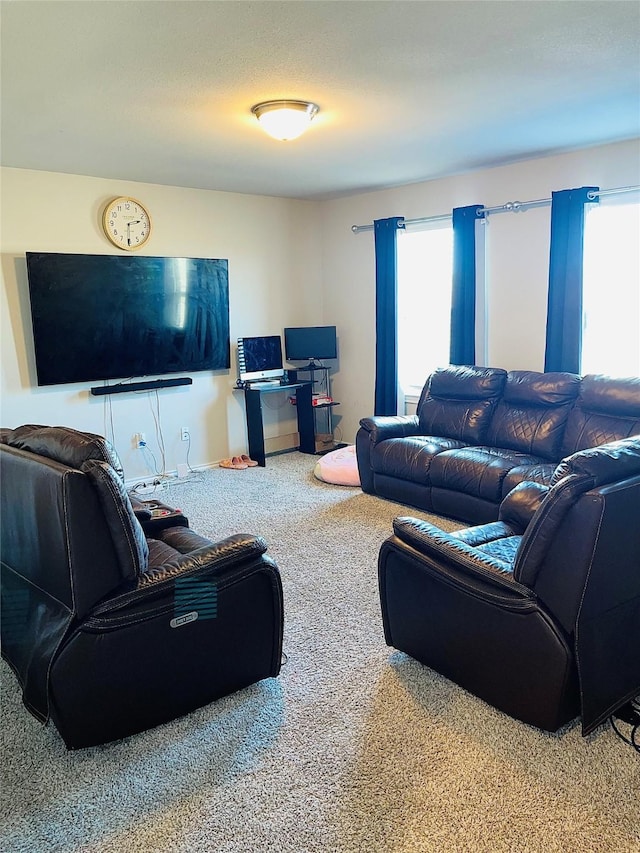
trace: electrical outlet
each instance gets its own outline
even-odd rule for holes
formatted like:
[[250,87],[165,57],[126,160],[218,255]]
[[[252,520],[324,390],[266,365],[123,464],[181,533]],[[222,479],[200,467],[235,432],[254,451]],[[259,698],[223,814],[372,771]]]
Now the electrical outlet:
[[181,440],[184,441],[189,441],[190,439],[190,431],[188,427],[182,427],[181,430]]
[[137,449],[143,447],[146,443],[145,433],[140,432],[134,433],[132,437],[133,447]]

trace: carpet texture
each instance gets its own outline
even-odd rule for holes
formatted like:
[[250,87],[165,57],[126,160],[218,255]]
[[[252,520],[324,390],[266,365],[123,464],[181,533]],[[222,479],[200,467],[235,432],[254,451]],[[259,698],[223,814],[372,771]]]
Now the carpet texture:
[[[214,539],[239,531],[264,535],[282,573],[285,598],[285,652],[289,658],[280,675],[152,731],[103,747],[68,753],[53,727],[42,728],[23,708],[15,678],[5,663],[1,664],[3,772],[0,847],[4,853],[198,851],[249,853],[256,851],[327,852],[478,851],[602,853],[640,851],[640,759],[606,725],[584,740],[576,722],[552,736],[512,720],[406,656],[384,646],[377,589],[376,559],[381,542],[390,534],[392,518],[399,514],[428,515],[362,494],[359,489],[328,485],[312,477],[315,458],[295,453],[269,458],[266,468],[206,471],[194,482],[172,486],[161,499],[184,510],[194,529]],[[461,525],[442,521],[449,530]]]

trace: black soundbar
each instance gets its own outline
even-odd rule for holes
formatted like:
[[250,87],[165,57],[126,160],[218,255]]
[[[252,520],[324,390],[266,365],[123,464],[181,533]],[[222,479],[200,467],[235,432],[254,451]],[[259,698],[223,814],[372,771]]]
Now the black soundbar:
[[129,392],[152,390],[163,388],[191,385],[193,381],[191,377],[181,377],[177,378],[169,378],[128,383],[119,383],[115,385],[97,386],[91,387],[90,391],[92,395],[97,396]]

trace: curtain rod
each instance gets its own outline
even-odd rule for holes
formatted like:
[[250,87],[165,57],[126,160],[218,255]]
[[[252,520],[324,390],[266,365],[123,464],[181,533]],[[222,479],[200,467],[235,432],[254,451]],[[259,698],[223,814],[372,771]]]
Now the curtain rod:
[[[452,214],[442,214],[433,216],[403,220],[400,221],[403,223],[402,227],[407,225],[422,224],[439,221],[452,220]],[[367,225],[353,225],[351,229],[353,233],[358,233],[362,231],[371,231],[375,228],[373,224],[369,224]]]
[[[490,213],[507,212],[519,212],[523,210],[550,204],[552,200],[551,197],[523,202],[517,201],[511,201],[501,205],[485,208],[480,208],[477,212],[478,216],[483,216]],[[639,191],[640,185],[639,185],[588,192],[587,197],[592,200],[597,197]],[[430,223],[431,222],[451,220],[453,214],[442,214],[433,216],[402,220],[404,226]],[[373,224],[366,225],[353,225],[351,229],[353,233],[359,233],[365,231],[371,231],[375,228]]]

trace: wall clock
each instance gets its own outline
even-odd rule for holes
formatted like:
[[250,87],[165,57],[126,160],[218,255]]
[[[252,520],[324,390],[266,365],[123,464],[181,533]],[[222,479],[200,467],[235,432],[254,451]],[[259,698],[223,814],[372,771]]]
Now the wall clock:
[[105,209],[102,222],[105,235],[116,246],[124,250],[131,251],[141,248],[149,239],[151,231],[151,218],[145,207],[136,199],[129,197],[118,197],[109,202]]

